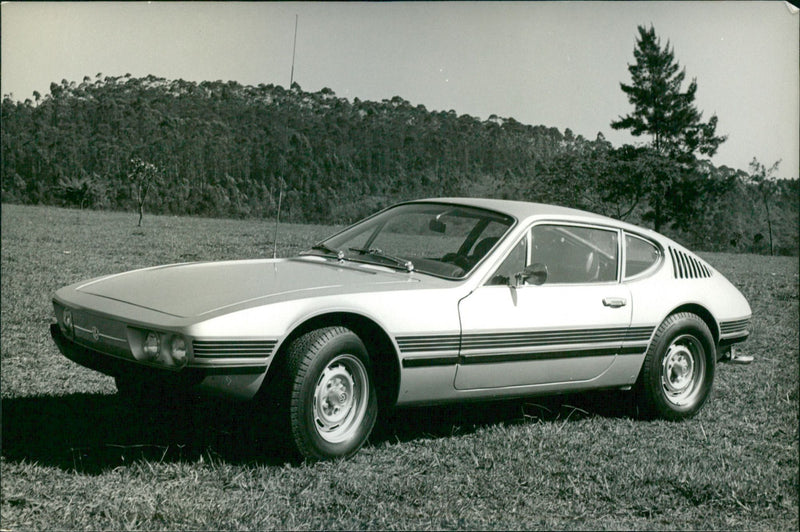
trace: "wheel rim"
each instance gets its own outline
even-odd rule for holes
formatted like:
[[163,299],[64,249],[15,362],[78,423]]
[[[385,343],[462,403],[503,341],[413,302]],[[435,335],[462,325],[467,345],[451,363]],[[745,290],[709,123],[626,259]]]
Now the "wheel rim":
[[315,387],[313,399],[313,412],[315,429],[321,438],[330,443],[338,443],[350,439],[359,428],[367,409],[369,391],[367,371],[362,361],[353,355],[343,354],[333,359],[322,372]]
[[667,400],[675,406],[687,406],[693,404],[702,388],[705,372],[705,351],[702,345],[694,336],[684,335],[675,339],[668,348],[662,362],[662,389]]

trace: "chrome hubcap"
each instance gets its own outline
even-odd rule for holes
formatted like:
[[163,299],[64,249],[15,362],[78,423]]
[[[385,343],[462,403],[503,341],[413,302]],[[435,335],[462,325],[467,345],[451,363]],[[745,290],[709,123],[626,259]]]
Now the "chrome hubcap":
[[357,357],[347,354],[338,356],[330,362],[322,372],[315,387],[313,402],[314,423],[318,434],[325,440],[332,443],[342,442],[350,438],[358,428],[364,416],[368,402],[369,389],[366,368]]
[[662,366],[662,387],[668,401],[675,405],[680,406],[689,404],[695,399],[701,388],[705,366],[704,349],[697,339],[692,336],[685,335],[677,338],[670,345],[663,359]]

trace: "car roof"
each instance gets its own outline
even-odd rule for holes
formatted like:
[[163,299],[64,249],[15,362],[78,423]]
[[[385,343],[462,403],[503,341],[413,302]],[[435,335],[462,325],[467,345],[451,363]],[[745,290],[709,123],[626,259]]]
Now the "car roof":
[[421,202],[444,203],[476,207],[490,210],[512,216],[522,223],[526,224],[537,219],[545,219],[551,217],[567,221],[602,224],[620,228],[659,240],[664,240],[666,237],[649,229],[638,226],[602,215],[577,209],[548,204],[511,200],[490,199],[462,197],[448,197],[446,198],[430,198],[419,200]]
[[546,204],[520,201],[508,200],[473,198],[452,197],[450,198],[431,198],[418,200],[422,202],[430,202],[454,204],[476,207],[491,210],[512,216],[522,221],[532,217],[562,216],[578,218],[600,222],[612,223],[617,226],[620,222],[611,218],[581,210]]

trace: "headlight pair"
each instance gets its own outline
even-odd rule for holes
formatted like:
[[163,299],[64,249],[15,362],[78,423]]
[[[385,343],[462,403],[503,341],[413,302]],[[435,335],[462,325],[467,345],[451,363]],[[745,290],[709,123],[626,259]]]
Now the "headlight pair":
[[165,334],[152,331],[143,331],[143,338],[141,346],[143,359],[150,362],[154,362],[172,366],[184,366],[188,361],[187,343],[184,337],[180,335],[170,334]]

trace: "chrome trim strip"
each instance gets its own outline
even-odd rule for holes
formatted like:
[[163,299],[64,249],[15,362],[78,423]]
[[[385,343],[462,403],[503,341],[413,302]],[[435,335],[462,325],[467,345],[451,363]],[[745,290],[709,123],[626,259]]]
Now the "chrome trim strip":
[[[128,343],[126,339],[117,338],[103,333],[98,332],[98,337],[120,343],[127,346]],[[83,328],[73,323],[73,328],[80,331],[88,334],[93,337],[94,331],[90,329]]]

